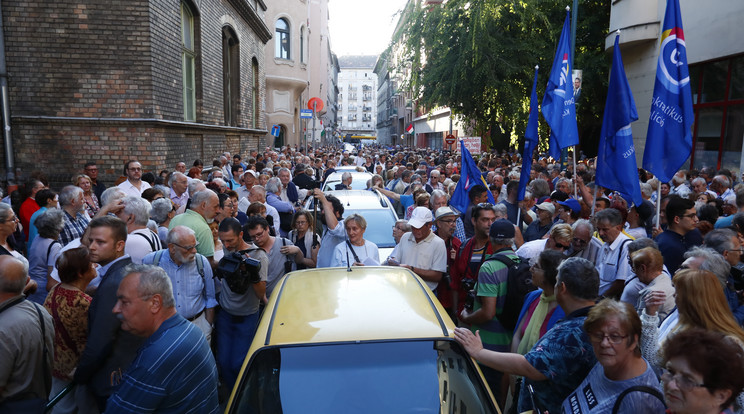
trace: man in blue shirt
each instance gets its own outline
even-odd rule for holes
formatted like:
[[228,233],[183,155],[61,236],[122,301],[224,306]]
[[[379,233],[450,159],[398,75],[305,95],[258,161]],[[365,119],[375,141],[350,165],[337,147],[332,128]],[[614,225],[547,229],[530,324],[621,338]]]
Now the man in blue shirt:
[[129,368],[125,371],[121,387],[111,396],[106,407],[105,413],[139,412],[182,413],[186,412],[217,413],[219,409],[217,391],[217,368],[212,354],[204,336],[200,330],[177,313],[170,279],[163,269],[148,265],[133,265],[127,268],[128,273],[122,281],[117,291],[117,301],[113,311],[121,323],[121,328],[129,333],[146,339]]
[[[177,312],[202,330],[209,344],[217,304],[212,270],[208,260],[202,255],[195,252],[198,245],[193,229],[183,226],[177,226],[169,231],[166,241],[168,249],[152,252],[142,259],[143,264],[151,264],[163,268],[171,280],[173,286]],[[202,263],[197,263],[198,259]]]
[[556,323],[535,345],[525,356],[513,353],[490,351],[483,348],[478,332],[474,334],[467,328],[455,328],[455,339],[461,343],[468,353],[479,362],[499,371],[525,377],[520,393],[518,412],[523,412],[531,409],[530,394],[527,387],[532,386],[535,392],[535,399],[541,412],[559,413],[562,402],[583,380],[597,362],[589,337],[583,329],[583,324],[598,295],[599,283],[599,276],[594,264],[582,258],[573,257],[565,260],[559,267],[555,289],[556,300],[566,314],[566,318]]

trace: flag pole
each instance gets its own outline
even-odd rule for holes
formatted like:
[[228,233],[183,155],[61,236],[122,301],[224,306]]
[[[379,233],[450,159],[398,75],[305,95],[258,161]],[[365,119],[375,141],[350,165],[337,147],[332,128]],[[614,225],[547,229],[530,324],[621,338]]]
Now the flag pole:
[[574,146],[573,149],[573,177],[574,177],[573,181],[574,191],[574,197],[577,201],[578,199],[578,191],[576,183],[577,171],[576,155],[577,156],[576,146]]
[[596,205],[597,195],[598,190],[598,186],[596,183],[596,174],[595,176],[594,188],[593,199],[591,209],[591,217],[594,218]]

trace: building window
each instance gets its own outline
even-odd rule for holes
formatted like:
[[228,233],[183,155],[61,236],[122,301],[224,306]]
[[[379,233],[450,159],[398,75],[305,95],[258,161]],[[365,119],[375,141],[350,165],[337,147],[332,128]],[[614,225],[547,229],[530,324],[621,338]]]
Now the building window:
[[258,62],[255,56],[252,60],[252,74],[253,78],[252,99],[252,127],[257,129],[259,124],[259,93],[260,89],[259,68]]
[[240,95],[240,69],[239,46],[238,38],[232,28],[225,26],[222,31],[223,76],[223,85],[224,113],[225,125],[232,126],[238,126]]
[[196,55],[195,50],[194,19],[194,15],[188,5],[182,3],[181,8],[182,44],[182,63],[184,120],[189,121],[196,121],[196,87],[195,64]]
[[306,63],[305,58],[305,27],[303,26],[300,31],[300,41],[299,45],[300,49],[300,62],[302,63]]
[[716,170],[729,169],[736,178],[744,168],[744,160],[741,155],[744,144],[744,86],[744,54],[716,61],[690,65],[690,74],[695,120],[691,168],[699,170],[705,167],[711,167]]
[[276,22],[275,29],[276,34],[275,37],[275,57],[290,60],[290,28],[288,23],[286,19],[281,18]]

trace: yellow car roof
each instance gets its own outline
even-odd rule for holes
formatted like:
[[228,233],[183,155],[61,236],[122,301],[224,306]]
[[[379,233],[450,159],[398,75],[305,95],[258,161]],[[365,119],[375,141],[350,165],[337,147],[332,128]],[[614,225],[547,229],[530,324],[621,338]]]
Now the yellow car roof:
[[262,317],[252,348],[275,345],[310,343],[452,337],[454,329],[453,323],[425,283],[409,270],[397,267],[373,267],[361,266],[350,268],[328,268],[299,271],[288,274],[273,291],[272,297]]

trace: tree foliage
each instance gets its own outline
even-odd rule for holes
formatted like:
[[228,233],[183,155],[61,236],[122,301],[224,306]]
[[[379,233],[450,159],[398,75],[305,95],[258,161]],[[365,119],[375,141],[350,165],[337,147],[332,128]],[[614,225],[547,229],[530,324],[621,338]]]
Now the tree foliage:
[[[402,17],[407,20],[393,42],[403,42],[407,59],[404,63],[413,69],[407,83],[419,105],[428,108],[447,105],[481,136],[491,135],[492,143],[498,148],[505,148],[512,133],[522,138],[527,122],[530,92],[535,65],[539,65],[538,96],[542,98],[565,15],[565,5],[549,0],[449,0],[437,6],[427,6],[416,0],[411,0]],[[610,3],[599,0],[587,0],[580,3],[577,33],[575,67],[584,69],[581,104],[579,110],[580,132],[598,134],[606,89],[609,60],[604,51],[604,40],[609,22]],[[541,137],[547,137],[547,125],[541,120]],[[582,142],[591,138],[582,136]]]

